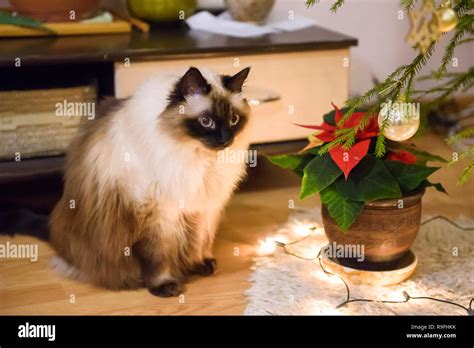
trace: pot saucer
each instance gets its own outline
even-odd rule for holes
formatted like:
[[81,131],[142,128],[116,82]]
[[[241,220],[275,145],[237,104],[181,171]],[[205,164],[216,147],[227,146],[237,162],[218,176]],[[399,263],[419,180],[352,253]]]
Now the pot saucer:
[[340,276],[346,281],[358,285],[366,285],[387,286],[397,284],[409,278],[414,272],[416,268],[418,260],[416,255],[411,250],[397,262],[388,267],[384,265],[383,270],[378,270],[374,269],[373,264],[369,267],[362,262],[359,266],[352,262],[350,267],[346,264],[342,264],[341,261],[336,258],[329,257],[325,251],[326,249],[331,246],[327,245],[321,249],[321,261],[325,270]]

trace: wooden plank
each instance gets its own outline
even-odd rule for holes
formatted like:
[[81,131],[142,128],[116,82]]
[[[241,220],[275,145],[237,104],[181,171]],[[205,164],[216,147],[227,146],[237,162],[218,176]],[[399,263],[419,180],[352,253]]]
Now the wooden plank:
[[18,162],[14,161],[10,161],[0,162],[0,183],[8,183],[34,179],[42,176],[56,174],[62,172],[65,162],[65,156],[56,156],[54,157],[49,157],[29,159],[25,159]]
[[[131,27],[130,23],[122,20],[116,20],[111,23],[82,23],[78,22],[64,23],[48,23],[43,25],[60,36],[92,35],[101,34],[114,34],[131,32]],[[52,36],[53,34],[35,29],[22,27],[11,25],[0,25],[0,37],[11,37]]]
[[147,35],[133,30],[130,35],[98,35],[67,37],[56,37],[53,43],[49,37],[37,38],[6,38],[0,41],[0,45],[2,52],[0,56],[0,66],[12,67],[16,57],[21,57],[23,67],[32,64],[74,63],[87,62],[106,62],[123,61],[124,57],[129,57],[133,63],[139,60],[168,60],[185,55],[204,56],[256,54],[346,48],[357,44],[357,39],[316,26],[292,32],[277,33],[254,38],[237,38],[195,30],[190,30],[184,25],[178,26],[154,26]]

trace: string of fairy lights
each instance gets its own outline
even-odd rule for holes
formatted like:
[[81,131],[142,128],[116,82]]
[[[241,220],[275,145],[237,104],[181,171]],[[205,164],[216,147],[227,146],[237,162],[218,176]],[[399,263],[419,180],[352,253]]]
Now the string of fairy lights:
[[[355,302],[365,302],[380,303],[395,304],[406,303],[412,300],[427,300],[444,303],[462,308],[466,311],[468,315],[474,315],[474,307],[473,309],[474,298],[471,298],[468,307],[461,305],[461,304],[446,300],[427,296],[410,296],[407,291],[403,291],[404,300],[379,300],[364,298],[351,298],[351,294],[349,286],[345,279],[341,276],[335,273],[328,271],[323,265],[322,260],[321,247],[316,257],[305,257],[292,252],[285,248],[287,246],[298,243],[312,236],[312,234],[317,227],[309,227],[310,233],[302,238],[288,243],[274,240],[274,242],[277,246],[282,247],[284,252],[289,255],[305,260],[310,261],[318,260],[321,270],[327,275],[331,277],[337,277],[344,284],[346,291],[346,298],[343,302],[336,306],[336,310]],[[474,231],[474,227],[463,227],[446,217],[440,215],[433,217],[421,223],[422,226],[436,220],[443,220],[449,223],[453,226],[461,230],[468,231]]]

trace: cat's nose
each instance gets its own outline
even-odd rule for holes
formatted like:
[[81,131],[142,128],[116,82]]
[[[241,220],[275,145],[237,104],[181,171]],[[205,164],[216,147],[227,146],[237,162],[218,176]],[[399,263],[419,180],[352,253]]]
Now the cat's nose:
[[220,146],[224,147],[228,146],[232,143],[233,139],[232,134],[231,132],[225,129],[221,129],[220,136],[218,141]]
[[229,146],[232,142],[232,138],[226,139],[221,138],[218,142],[221,147],[225,147]]

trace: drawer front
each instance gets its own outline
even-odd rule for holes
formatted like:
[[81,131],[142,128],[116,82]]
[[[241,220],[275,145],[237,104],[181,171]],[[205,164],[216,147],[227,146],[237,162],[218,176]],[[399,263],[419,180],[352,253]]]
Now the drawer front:
[[143,62],[132,62],[128,67],[120,63],[115,64],[115,84],[116,97],[120,98],[130,96],[137,86],[151,75],[158,72],[173,69],[184,69],[190,66],[203,67],[209,67],[219,73],[232,74],[247,66],[252,67],[246,86],[249,86],[248,91],[256,89],[265,89],[275,92],[280,95],[280,99],[266,102],[262,102],[258,105],[252,105],[252,143],[266,143],[293,140],[306,138],[311,131],[294,125],[294,123],[307,124],[317,124],[322,122],[322,115],[331,110],[331,101],[342,106],[348,95],[348,80],[349,68],[343,64],[345,59],[349,57],[349,49],[311,51],[290,53],[196,58]]

